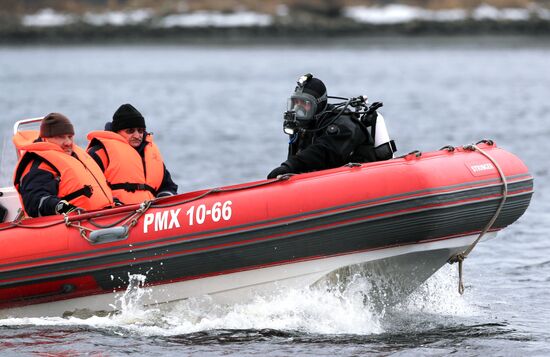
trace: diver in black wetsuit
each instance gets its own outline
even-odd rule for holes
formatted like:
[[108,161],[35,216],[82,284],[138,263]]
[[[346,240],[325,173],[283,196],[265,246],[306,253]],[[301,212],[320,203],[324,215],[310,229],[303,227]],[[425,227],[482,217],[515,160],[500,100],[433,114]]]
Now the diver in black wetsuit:
[[375,108],[371,113],[348,110],[350,104],[357,107],[366,106],[363,97],[353,98],[344,104],[328,104],[328,98],[326,88],[322,81],[308,74],[301,77],[298,81],[298,85],[289,100],[288,110],[285,114],[285,133],[290,135],[289,147],[287,160],[268,174],[268,179],[289,173],[302,173],[339,167],[351,162],[368,162],[388,159],[393,156],[393,151],[378,154],[374,146],[374,139],[364,122],[360,119],[360,115],[367,114],[369,120],[376,116]]

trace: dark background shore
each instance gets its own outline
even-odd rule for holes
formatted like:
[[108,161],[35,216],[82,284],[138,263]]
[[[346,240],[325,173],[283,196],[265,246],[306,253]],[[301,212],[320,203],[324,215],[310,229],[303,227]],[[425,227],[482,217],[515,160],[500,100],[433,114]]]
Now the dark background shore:
[[521,23],[506,23],[492,22],[480,24],[467,22],[447,24],[437,23],[412,23],[395,25],[377,26],[360,25],[337,29],[318,27],[307,29],[275,26],[256,28],[242,27],[228,28],[181,28],[161,29],[136,26],[113,27],[109,26],[100,28],[82,25],[50,28],[32,28],[16,27],[0,31],[0,44],[38,44],[49,43],[53,44],[74,43],[179,43],[203,43],[222,44],[233,43],[237,44],[258,42],[267,43],[297,43],[307,40],[320,40],[325,41],[363,38],[403,36],[417,37],[431,36],[438,37],[483,35],[500,36],[530,36],[545,37],[550,36],[550,22],[533,22]]
[[[164,1],[136,0],[86,0],[82,1],[66,0],[3,0],[0,10],[0,44],[71,43],[131,43],[135,42],[190,43],[224,43],[271,42],[291,43],[311,39],[352,38],[383,36],[464,36],[479,35],[550,36],[550,1],[502,0],[435,1],[425,0],[395,1],[313,0],[271,0],[258,2],[245,0],[219,1],[211,0]],[[350,15],[350,9],[364,8],[383,10],[391,6],[402,6],[401,10],[435,13],[462,11],[462,17],[449,20],[437,20],[419,17],[382,21],[357,19]],[[206,22],[195,25],[161,26],[163,19],[175,15],[191,15],[200,13],[224,16],[238,15],[242,13],[266,17],[266,23],[240,23],[217,25]],[[30,24],[25,19],[46,10],[54,16],[69,19],[58,23]],[[107,17],[110,13],[128,17],[126,21],[116,22],[104,19],[102,24],[92,23],[88,20],[89,14]],[[487,7],[497,15],[479,17],[476,13],[483,6]],[[146,16],[139,21],[129,20],[131,12],[145,11]],[[524,12],[519,18],[500,16],[498,12]]]

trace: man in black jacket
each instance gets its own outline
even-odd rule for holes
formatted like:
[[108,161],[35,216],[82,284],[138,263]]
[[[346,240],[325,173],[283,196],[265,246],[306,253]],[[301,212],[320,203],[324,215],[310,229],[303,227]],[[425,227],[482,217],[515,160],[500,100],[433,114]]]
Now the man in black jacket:
[[327,103],[327,93],[325,83],[309,74],[300,78],[294,93],[290,96],[287,116],[289,112],[297,126],[290,136],[289,148],[287,160],[269,173],[268,179],[274,178],[280,175],[290,173],[302,173],[339,167],[351,162],[375,161],[375,159],[367,157],[364,153],[373,150],[362,150],[367,147],[373,148],[373,140],[370,135],[354,116],[355,114],[349,111],[342,111]]
[[[138,203],[157,197],[176,195],[178,187],[173,181],[162,159],[159,149],[153,141],[152,135],[146,131],[145,119],[139,111],[130,104],[122,104],[113,115],[113,120],[105,125],[105,131],[96,131],[88,134],[89,143],[88,152],[104,173],[113,191],[113,196],[120,202],[126,204]],[[123,144],[106,146],[107,143],[121,140]],[[144,182],[127,182],[138,178]],[[107,132],[114,135],[119,140],[115,140]]]

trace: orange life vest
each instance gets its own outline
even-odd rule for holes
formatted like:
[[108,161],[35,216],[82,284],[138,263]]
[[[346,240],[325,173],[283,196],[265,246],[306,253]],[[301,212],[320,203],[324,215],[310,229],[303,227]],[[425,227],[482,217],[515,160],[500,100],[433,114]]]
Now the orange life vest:
[[94,138],[103,144],[108,158],[108,163],[105,168],[104,173],[111,188],[114,196],[126,204],[140,203],[154,198],[163,181],[164,175],[164,167],[162,157],[158,148],[154,143],[151,134],[147,135],[144,139],[146,143],[144,150],[144,158],[120,135],[114,132],[106,131],[94,131],[88,134],[87,139],[91,142]]
[[81,148],[73,144],[73,152],[76,157],[67,154],[57,145],[47,142],[38,142],[20,147],[25,153],[18,162],[14,177],[14,185],[19,190],[20,181],[25,168],[29,165],[32,160],[32,153],[44,159],[59,175],[60,179],[59,184],[58,197],[65,200],[78,207],[88,210],[95,210],[113,206],[113,200],[111,191],[101,170],[95,161]]

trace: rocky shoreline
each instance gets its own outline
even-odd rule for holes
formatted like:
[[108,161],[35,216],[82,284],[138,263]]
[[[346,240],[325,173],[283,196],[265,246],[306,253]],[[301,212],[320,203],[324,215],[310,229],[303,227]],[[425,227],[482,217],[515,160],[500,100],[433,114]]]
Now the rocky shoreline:
[[0,13],[0,44],[71,43],[127,43],[150,42],[173,43],[198,43],[299,42],[305,38],[323,40],[334,38],[367,38],[383,36],[413,37],[418,36],[550,36],[550,9],[537,5],[521,8],[500,8],[484,5],[469,9],[452,9],[430,10],[423,8],[396,4],[383,7],[370,7],[360,6],[343,8],[336,12],[330,13],[301,12],[284,10],[275,14],[241,10],[223,12],[210,10],[202,11],[158,14],[151,9],[77,13],[61,12],[51,9],[43,9],[35,13],[19,15]]
[[157,28],[140,25],[114,26],[93,26],[82,24],[51,27],[27,27],[21,26],[5,27],[0,29],[0,43],[5,44],[115,43],[157,42],[176,43],[202,43],[206,42],[235,43],[243,43],[259,41],[286,42],[299,42],[304,39],[357,38],[364,38],[384,36],[468,36],[476,35],[511,36],[550,36],[550,21],[533,20],[519,22],[485,21],[438,22],[416,21],[406,23],[378,25],[369,24],[345,23],[336,25],[318,24],[310,24],[306,26],[273,25],[257,27],[239,26],[227,28],[211,27],[183,28],[179,27],[167,28]]

